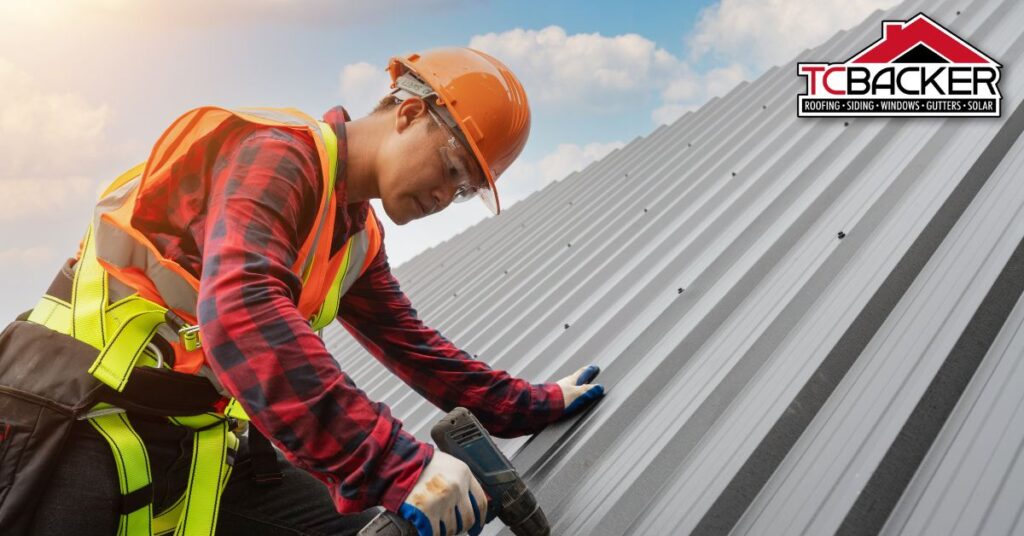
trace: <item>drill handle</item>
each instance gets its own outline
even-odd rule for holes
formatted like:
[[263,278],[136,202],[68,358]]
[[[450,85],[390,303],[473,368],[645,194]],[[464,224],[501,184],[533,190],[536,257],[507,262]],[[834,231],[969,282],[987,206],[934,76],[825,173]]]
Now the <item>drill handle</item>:
[[418,536],[418,531],[409,521],[398,515],[387,510],[383,510],[368,524],[360,530],[357,536]]

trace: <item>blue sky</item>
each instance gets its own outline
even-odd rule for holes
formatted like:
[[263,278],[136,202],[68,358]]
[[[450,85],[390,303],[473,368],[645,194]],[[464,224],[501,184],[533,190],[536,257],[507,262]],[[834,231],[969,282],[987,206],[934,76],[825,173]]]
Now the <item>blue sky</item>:
[[[893,4],[893,0],[689,0],[677,2],[474,2],[451,0],[368,2],[316,0],[244,0],[153,2],[126,0],[5,0],[0,7],[0,230],[0,268],[5,294],[0,313],[8,318],[33,305],[65,257],[73,255],[100,186],[145,157],[153,141],[175,117],[195,106],[294,106],[317,116],[334,104],[343,104],[358,118],[387,88],[383,70],[389,56],[447,45],[476,46],[500,58],[522,79],[531,100],[533,126],[526,150],[498,184],[506,206],[690,110],[802,50],[863,19],[871,10]],[[489,216],[484,206],[469,202],[399,228],[386,221],[387,247],[394,265]]]

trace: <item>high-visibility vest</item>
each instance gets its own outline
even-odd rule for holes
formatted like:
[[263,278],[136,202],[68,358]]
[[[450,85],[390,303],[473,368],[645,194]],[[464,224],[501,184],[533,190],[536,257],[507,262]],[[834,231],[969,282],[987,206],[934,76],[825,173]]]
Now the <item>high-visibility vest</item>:
[[[97,347],[100,352],[89,373],[118,392],[124,390],[133,369],[140,366],[167,367],[164,357],[152,340],[158,334],[171,345],[174,371],[214,378],[205,363],[196,314],[199,280],[173,260],[165,257],[131,221],[136,205],[151,189],[175,186],[174,164],[194,145],[216,131],[240,120],[254,124],[308,132],[315,142],[323,179],[323,192],[311,231],[303,241],[292,269],[301,279],[303,286],[296,306],[314,330],[321,330],[337,316],[341,297],[367,268],[380,249],[381,236],[371,207],[363,230],[351,236],[340,250],[331,256],[336,210],[335,178],[337,163],[337,139],[331,126],[293,109],[258,108],[234,110],[202,106],[179,117],[159,138],[147,160],[117,178],[102,194],[78,254],[70,299],[65,300],[45,294],[28,319]],[[138,497],[152,488],[146,449],[121,409],[102,404],[89,413],[89,421],[111,445],[117,464],[123,504],[132,504],[130,512],[122,508],[118,534],[211,534],[215,528],[219,498],[230,473],[238,422],[249,420],[236,400],[226,398],[221,410],[194,416],[169,418],[172,423],[197,429],[188,489],[176,504],[154,518],[151,497],[148,503]]]

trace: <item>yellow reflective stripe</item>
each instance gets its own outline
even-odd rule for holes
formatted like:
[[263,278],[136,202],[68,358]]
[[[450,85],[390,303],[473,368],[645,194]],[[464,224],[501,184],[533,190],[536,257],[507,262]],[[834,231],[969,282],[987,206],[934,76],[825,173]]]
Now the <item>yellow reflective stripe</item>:
[[137,313],[125,320],[106,346],[102,350],[99,356],[90,368],[88,372],[104,383],[118,391],[122,391],[127,383],[130,372],[136,365],[146,346],[155,334],[158,327],[164,320],[164,312],[158,309]]
[[100,197],[101,198],[105,197],[122,186],[126,183],[142,174],[145,166],[145,161],[128,170],[113,181],[104,191]]
[[43,325],[61,333],[66,335],[70,335],[71,317],[71,305],[57,298],[45,294],[33,310],[28,319],[28,321]]
[[82,254],[76,265],[75,275],[73,280],[71,304],[72,308],[72,322],[70,335],[97,348],[103,348],[107,335],[106,319],[103,313],[108,301],[108,290],[106,273],[96,260],[92,226],[90,225],[86,234]]
[[199,429],[213,426],[220,422],[224,421],[224,418],[216,413],[209,412],[201,414],[189,416],[169,417],[167,419],[176,425],[188,427],[194,429]]
[[320,128],[328,157],[328,161],[329,179],[326,193],[329,198],[333,193],[335,178],[336,178],[338,149],[337,136],[331,126],[327,122],[318,121],[317,123]]
[[[92,418],[88,421],[104,438],[113,451],[118,474],[119,489],[122,496],[150,485],[152,480],[147,452],[141,439],[132,428],[125,414],[119,413]],[[150,503],[144,507],[129,513],[121,515],[117,535],[121,536],[152,535],[152,504]]]
[[[324,208],[328,207],[330,203],[334,202],[333,197],[337,167],[337,137],[332,127],[325,122],[317,121],[328,158],[328,179],[322,202]],[[316,245],[325,225],[325,219],[321,218],[313,235],[313,246],[304,262],[302,273],[302,279],[303,283],[307,282],[310,275],[316,250]]]
[[[71,306],[62,300],[45,294],[30,315],[28,320],[45,326],[53,330],[66,335],[70,335],[71,323]],[[112,304],[107,311],[107,324],[110,329],[117,330],[126,319],[159,306],[136,295],[132,295]],[[137,366],[155,366],[157,362],[153,353],[147,348],[140,357]]]
[[244,422],[248,422],[251,420],[236,398],[231,398],[225,408],[224,413],[225,416],[232,417]]
[[325,300],[321,305],[320,309],[311,322],[313,330],[319,330],[329,325],[336,318],[340,304],[342,284],[344,278],[348,270],[351,257],[352,244],[350,238],[350,243],[346,245],[343,259],[340,264],[339,269],[326,296]]
[[153,533],[156,536],[160,536],[173,533],[176,528],[184,508],[184,504],[185,494],[183,493],[174,503],[152,519]]
[[110,329],[115,331],[129,319],[137,316],[142,313],[156,311],[162,314],[167,310],[158,304],[143,298],[137,294],[133,294],[110,305],[106,311],[108,326]]
[[175,532],[175,536],[206,536],[214,533],[216,527],[221,493],[231,473],[231,466],[228,461],[228,449],[237,450],[238,439],[229,429],[228,421],[223,421],[218,425],[197,431],[194,437],[191,468],[184,499],[184,510]]
[[[70,304],[58,298],[44,294],[28,318],[29,321],[44,325],[63,334],[70,335],[72,321]],[[108,330],[117,330],[124,320],[139,313],[159,307],[158,305],[142,298],[136,293],[110,305],[106,310],[107,326]]]

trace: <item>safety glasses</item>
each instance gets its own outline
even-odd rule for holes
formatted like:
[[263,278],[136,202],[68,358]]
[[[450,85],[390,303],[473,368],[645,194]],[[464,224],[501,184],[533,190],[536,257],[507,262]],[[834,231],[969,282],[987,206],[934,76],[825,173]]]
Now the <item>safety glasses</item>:
[[[480,185],[473,185],[473,175],[467,159],[472,158],[472,153],[463,145],[459,141],[447,124],[442,120],[432,108],[428,106],[428,111],[431,117],[443,131],[447,137],[446,143],[439,148],[444,175],[456,188],[452,201],[456,203],[464,202],[479,196],[492,213],[497,213],[497,207],[493,192],[487,183]],[[467,155],[460,158],[460,150],[462,155]]]

